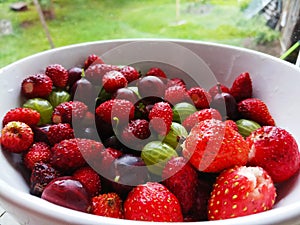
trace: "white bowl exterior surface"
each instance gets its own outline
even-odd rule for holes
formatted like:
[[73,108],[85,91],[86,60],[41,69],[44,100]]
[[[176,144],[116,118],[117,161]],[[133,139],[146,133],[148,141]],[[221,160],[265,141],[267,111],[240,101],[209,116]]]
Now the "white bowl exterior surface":
[[[249,71],[253,82],[254,96],[260,98],[266,102],[278,126],[288,130],[300,145],[300,119],[299,115],[300,107],[298,100],[300,93],[300,70],[296,66],[271,56],[250,50],[224,45],[193,41],[169,39],[131,39],[125,40],[102,41],[75,45],[50,50],[26,58],[0,69],[0,94],[1,98],[0,121],[9,109],[17,107],[21,104],[20,95],[20,82],[28,75],[43,71],[48,64],[59,63],[68,68],[82,63],[88,55],[93,53],[101,55],[111,50],[129,43],[165,42],[174,43],[189,49],[204,60],[216,76],[217,80],[230,86],[236,76],[243,72]],[[96,216],[78,212],[52,204],[34,196],[28,194],[28,185],[19,171],[18,163],[0,151],[0,195],[0,205],[4,208],[22,224],[39,225],[86,225],[113,225],[122,224],[126,225],[149,224],[145,222],[114,219]],[[208,225],[220,224],[225,225],[244,224],[300,224],[300,174],[289,181],[281,185],[276,207],[272,210],[254,215],[228,220],[190,223]],[[160,57],[168,59],[173,58],[174,62],[182,63],[182,56],[174,54],[171,58],[168,51],[160,51]],[[122,51],[119,58],[115,53],[113,59],[107,58],[104,62],[114,64],[122,64],[124,57]],[[136,49],[140,55],[141,49]]]

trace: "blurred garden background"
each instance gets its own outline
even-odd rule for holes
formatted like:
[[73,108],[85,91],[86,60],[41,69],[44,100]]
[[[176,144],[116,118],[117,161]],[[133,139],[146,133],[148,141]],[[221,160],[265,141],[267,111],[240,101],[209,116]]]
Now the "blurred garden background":
[[36,6],[32,0],[23,1],[27,7],[19,10],[12,9],[12,4],[16,2],[11,0],[0,0],[0,20],[8,21],[11,26],[11,32],[0,35],[0,68],[19,59],[51,48],[84,42],[113,39],[130,38],[174,38],[207,41],[221,43],[254,49],[277,56],[280,54],[279,39],[280,31],[267,26],[265,17],[258,13],[250,18],[246,16],[245,12],[251,1],[247,0],[147,0],[39,0],[39,4],[43,10],[46,21],[46,28],[42,23]]

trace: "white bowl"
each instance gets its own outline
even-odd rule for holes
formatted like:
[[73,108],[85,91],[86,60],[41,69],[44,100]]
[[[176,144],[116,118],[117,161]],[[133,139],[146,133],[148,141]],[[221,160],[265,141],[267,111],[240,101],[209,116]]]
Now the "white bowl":
[[[24,77],[30,74],[42,71],[48,64],[59,63],[68,68],[82,63],[88,55],[94,53],[103,56],[105,62],[113,64],[124,64],[151,65],[152,61],[158,61],[162,66],[166,64],[173,66],[166,68],[172,70],[183,71],[197,80],[197,77],[209,77],[215,75],[212,79],[204,79],[208,87],[213,81],[217,80],[230,86],[236,76],[243,72],[248,71],[252,78],[255,96],[265,101],[278,125],[291,133],[300,144],[300,118],[298,114],[300,107],[298,100],[300,93],[300,69],[293,65],[271,56],[250,50],[229,46],[217,44],[183,40],[142,39],[126,40],[103,41],[74,45],[50,50],[26,58],[0,69],[0,93],[1,99],[0,116],[1,122],[4,114],[10,109],[19,106],[21,103],[19,91],[21,82]],[[94,225],[98,224],[105,225],[114,225],[121,224],[126,225],[151,224],[146,222],[122,220],[91,215],[75,211],[55,205],[29,194],[27,184],[20,171],[19,161],[0,151],[0,205],[12,215],[20,224],[41,225]],[[243,225],[248,224],[299,224],[300,218],[300,175],[296,175],[292,179],[278,187],[278,198],[274,209],[254,215],[220,221],[214,221],[196,222],[191,224],[212,225],[216,224],[229,225],[239,224]]]

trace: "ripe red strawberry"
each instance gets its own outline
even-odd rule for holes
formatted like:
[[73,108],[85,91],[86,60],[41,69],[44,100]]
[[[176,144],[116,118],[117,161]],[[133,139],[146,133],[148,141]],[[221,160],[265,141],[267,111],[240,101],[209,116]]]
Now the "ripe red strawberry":
[[236,123],[232,120],[226,120],[225,122],[227,127],[228,126],[229,126],[234,129],[234,130],[238,132],[238,127]]
[[175,195],[170,192],[165,186],[159,183],[155,182],[147,182],[146,184],[142,184],[135,187],[128,195],[124,203],[124,209],[125,219],[138,220],[142,221],[163,222],[182,222],[183,218],[179,202]]
[[11,121],[5,125],[1,132],[1,143],[2,149],[11,152],[16,153],[20,153],[25,151],[29,149],[29,148],[32,144],[34,140],[34,135],[32,129],[25,123],[17,121]]
[[125,77],[128,82],[129,83],[130,83],[136,80],[140,77],[140,74],[134,67],[130,66],[124,66],[120,68],[120,71]]
[[89,66],[85,71],[85,78],[91,82],[92,83],[98,85],[102,85],[102,78],[104,75],[105,74],[110,71],[119,71],[119,67],[114,65],[98,63],[97,63]]
[[109,93],[113,93],[119,89],[120,88],[126,87],[128,82],[124,75],[121,72],[117,71],[110,71],[106,73],[105,73],[103,77],[102,78],[102,84],[105,91]]
[[40,162],[36,162],[38,163],[35,163],[33,168],[32,169],[30,177],[29,187],[30,189],[30,193],[36,196],[38,196],[40,197],[45,187],[54,179],[60,176],[60,173],[55,169],[48,163]]
[[150,121],[150,128],[155,130],[157,132],[162,135],[166,135],[170,130],[173,118],[173,112],[171,107],[169,103],[165,102],[156,102],[150,111],[148,116]]
[[167,78],[167,76],[163,70],[159,68],[155,67],[150,68],[147,72],[146,75],[147,76],[156,76],[162,78]]
[[151,133],[149,126],[149,122],[147,120],[141,119],[131,120],[130,122],[123,130],[121,134],[121,137],[123,144],[127,145],[126,146],[131,148],[134,147],[134,149],[141,149],[144,144],[142,140],[144,140],[150,137]]
[[272,178],[275,183],[280,182],[287,180],[299,171],[300,165],[300,155],[297,143],[293,136],[288,132],[285,129],[273,126],[265,126],[258,129],[251,133],[251,135],[247,137],[246,141],[250,147],[249,160],[249,165],[259,166],[265,169]]
[[201,109],[207,108],[211,107],[209,105],[212,100],[212,98],[210,94],[207,91],[200,87],[193,87],[188,90],[188,93],[196,108]]
[[220,220],[249,215],[265,211],[271,209],[274,204],[276,196],[276,191],[271,177],[261,167],[255,167],[237,166],[221,173],[217,179],[209,200],[208,211],[208,220]]
[[68,79],[69,74],[68,73],[67,69],[65,69],[62,65],[58,64],[50,64],[52,65],[48,65],[45,70],[45,74],[50,77],[52,81],[54,86],[63,88],[67,85]]
[[241,117],[242,118],[252,120],[258,123],[262,126],[266,125],[273,126],[275,125],[275,122],[266,104],[261,100],[257,98],[249,98],[244,100],[243,100],[238,103],[238,112],[240,113]]
[[98,196],[92,198],[92,206],[91,213],[96,215],[101,216],[116,218],[122,219],[124,216],[122,201],[120,197],[116,194],[116,193],[112,192],[110,193],[102,194]]
[[90,196],[93,197],[97,195],[101,192],[101,182],[99,174],[90,167],[89,166],[85,166],[78,169],[74,172],[72,176],[76,179],[80,181],[86,189]]
[[190,131],[193,127],[196,124],[207,119],[213,119],[222,120],[222,117],[220,113],[216,109],[210,108],[208,109],[203,109],[195,112],[189,115],[182,123],[182,125],[187,129],[185,130]]
[[70,139],[64,140],[54,145],[51,149],[52,152],[51,163],[54,167],[62,171],[67,172],[73,171],[85,165],[86,162],[82,155],[81,150],[78,145],[79,145],[80,139],[74,138]]
[[180,86],[186,89],[186,85],[184,81],[185,80],[183,80],[179,78],[171,78],[173,79],[168,79],[166,87],[167,88],[174,86]]
[[176,86],[171,86],[169,87],[165,90],[164,99],[174,105],[181,102],[185,102],[190,101],[190,99],[187,91],[185,87],[178,85],[174,85]]
[[99,105],[96,109],[96,116],[97,116],[104,121],[109,124],[111,124],[113,119],[118,119],[118,122],[124,124],[122,123],[127,123],[132,119],[134,118],[134,107],[133,103],[127,100],[123,99],[111,99],[106,101]]
[[95,64],[101,64],[105,63],[103,61],[98,55],[94,54],[92,54],[88,55],[88,56],[84,62],[84,69],[86,70],[90,65]]
[[30,108],[25,108],[19,107],[10,110],[5,114],[3,119],[2,124],[3,128],[8,122],[14,121],[18,121],[23,122],[30,126],[34,126],[37,125],[40,120],[40,113],[35,110]]
[[218,84],[210,88],[208,92],[209,92],[209,93],[212,97],[213,99],[215,95],[219,93],[219,86],[221,90],[221,92],[226,93],[230,93],[230,90],[226,85],[218,83]]
[[21,94],[27,98],[33,98],[37,97],[44,98],[48,97],[48,96],[51,92],[52,91],[53,83],[50,77],[44,74],[35,74],[27,77],[22,81],[21,88]]
[[70,101],[68,102],[64,102],[55,107],[52,114],[52,122],[57,124],[60,123],[67,123],[71,124],[73,122],[71,121],[77,122],[82,119],[83,119],[86,114],[88,110],[88,106],[84,103],[80,101]]
[[162,177],[163,181],[162,182],[177,198],[179,200],[183,215],[186,215],[193,206],[194,200],[196,196],[196,188],[198,179],[198,175],[196,171],[185,158],[181,157],[174,157],[169,160],[166,164],[162,172]]
[[63,140],[68,139],[74,138],[74,132],[72,127],[67,123],[60,123],[56,124],[50,125],[47,134],[48,142],[49,140],[50,145],[54,145],[54,144],[58,143]]
[[236,77],[230,89],[230,94],[235,98],[237,103],[244,99],[251,98],[253,90],[252,89],[252,81],[248,72],[243,72],[245,73],[241,73],[238,77]]
[[50,161],[51,153],[50,146],[47,144],[43,142],[36,142],[29,148],[28,152],[25,153],[23,157],[23,161],[25,165],[28,169],[32,170],[35,164],[35,163],[42,162],[47,163]]
[[190,132],[188,136],[183,144],[183,148],[182,152],[184,157],[188,159],[192,165],[200,171],[207,172],[220,172],[225,169],[229,168],[235,165],[245,165],[248,159],[249,147],[243,137],[237,132],[220,120],[211,119],[209,120],[205,120],[195,125]]

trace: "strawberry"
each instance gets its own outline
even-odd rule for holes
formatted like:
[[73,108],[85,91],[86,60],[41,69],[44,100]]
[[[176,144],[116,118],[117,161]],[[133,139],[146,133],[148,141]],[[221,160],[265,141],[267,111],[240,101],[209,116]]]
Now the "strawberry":
[[96,215],[101,216],[116,218],[122,219],[124,216],[122,201],[118,194],[117,194],[113,192],[110,193],[102,194],[98,196],[93,197],[92,200],[92,206],[91,213]]
[[124,75],[128,83],[130,83],[136,80],[140,77],[140,73],[133,67],[131,66],[124,66],[120,68],[120,72]]
[[198,177],[196,170],[189,163],[185,158],[181,157],[174,157],[169,160],[166,164],[162,172],[162,179],[163,179],[162,183],[176,196],[180,203],[183,215],[187,214],[192,207],[193,207],[193,203],[196,196],[196,189]]
[[230,90],[226,85],[219,83],[209,89],[208,93],[209,91],[209,93],[212,97],[213,99],[215,95],[219,93],[219,87],[221,91],[221,92],[226,93],[230,93]]
[[62,141],[56,144],[51,148],[52,154],[51,159],[50,161],[53,166],[59,170],[66,172],[74,171],[75,170],[85,165],[86,162],[81,152],[83,146],[82,145],[78,146],[82,139],[74,138],[72,139],[62,140]]
[[52,81],[54,86],[62,88],[66,87],[68,81],[68,77],[69,75],[67,69],[65,69],[62,65],[58,64],[50,64],[52,65],[48,65],[45,70],[45,74],[50,77]]
[[101,182],[99,174],[90,167],[89,166],[85,166],[78,169],[74,172],[72,176],[76,179],[80,181],[86,189],[90,196],[93,197],[97,195],[101,192]]
[[171,86],[169,87],[165,90],[164,99],[174,105],[181,102],[186,102],[190,100],[189,96],[187,92],[186,88],[179,85],[174,85],[176,86]]
[[182,152],[184,157],[188,159],[192,165],[200,171],[207,172],[220,172],[225,169],[229,168],[235,165],[246,165],[248,158],[249,149],[248,145],[242,136],[237,132],[220,120],[211,119],[202,121],[194,126],[186,139],[183,144],[183,148]]
[[201,109],[207,108],[211,107],[209,105],[212,100],[212,99],[211,95],[207,91],[200,87],[193,87],[188,90],[188,93],[196,108]]
[[128,82],[124,75],[121,72],[117,71],[110,71],[106,73],[105,73],[102,78],[102,84],[105,91],[109,93],[113,93],[119,89],[120,88],[126,87]]
[[182,125],[187,129],[185,130],[190,131],[193,127],[193,126],[199,122],[203,121],[207,119],[213,119],[222,120],[222,117],[220,113],[216,109],[210,108],[208,109],[203,109],[195,112],[189,115],[182,123]]
[[272,180],[265,170],[259,167],[236,166],[236,167],[223,171],[218,177],[212,191],[208,207],[208,220],[220,220],[249,215],[265,211],[271,209],[274,204],[276,196],[276,190]]
[[244,100],[243,100],[238,103],[238,112],[240,113],[241,117],[242,118],[252,120],[258,123],[262,126],[266,125],[273,126],[275,125],[275,122],[266,104],[261,100],[257,98],[249,98]]
[[33,109],[29,108],[18,107],[10,110],[5,114],[2,123],[3,127],[9,122],[14,121],[18,121],[23,122],[30,126],[32,126],[37,125],[40,120],[40,113]]
[[182,222],[183,218],[179,202],[175,195],[170,192],[165,186],[159,183],[155,182],[147,182],[146,184],[142,184],[135,187],[131,191],[124,202],[124,211],[125,219],[138,220],[144,221],[163,222]]
[[172,79],[168,79],[166,86],[166,88],[168,88],[174,86],[180,86],[186,89],[186,85],[184,81],[185,80],[183,80],[180,78],[170,78]]
[[50,145],[54,145],[54,144],[58,143],[63,140],[68,139],[74,138],[74,132],[72,127],[67,123],[60,123],[56,124],[50,125],[47,134],[48,142],[49,140]]
[[84,68],[85,70],[90,66],[93,64],[101,64],[105,63],[103,61],[98,55],[94,54],[92,54],[88,55],[88,56],[84,62]]
[[134,118],[134,105],[130,101],[123,99],[111,99],[106,101],[99,105],[96,109],[96,116],[97,116],[104,121],[109,124],[112,124],[112,120],[113,120],[117,119],[119,123],[127,123],[132,119]]
[[35,74],[27,77],[22,81],[21,86],[21,94],[27,98],[36,98],[34,97],[46,98],[51,92],[52,91],[53,83],[50,77],[44,74]]
[[88,106],[84,103],[80,101],[71,101],[67,102],[64,102],[55,107],[52,114],[52,122],[57,124],[60,123],[67,123],[71,124],[73,120],[74,121],[78,122],[76,121],[83,119],[86,114],[88,110]]
[[40,162],[38,162],[34,164],[34,165],[31,172],[29,185],[30,191],[30,193],[36,196],[38,196],[40,197],[45,187],[54,179],[60,176],[60,173],[55,169],[48,163]]
[[235,98],[237,103],[244,99],[251,98],[253,90],[252,89],[252,81],[248,72],[243,72],[245,73],[242,73],[238,76],[235,79],[230,89],[230,94]]
[[85,71],[85,78],[91,82],[93,84],[98,85],[102,85],[102,78],[104,75],[105,74],[110,71],[119,71],[119,67],[114,65],[98,63],[97,63],[89,66]]
[[151,133],[149,126],[149,122],[147,120],[141,119],[131,120],[130,122],[123,130],[121,134],[121,138],[123,142],[124,145],[125,143],[127,147],[132,146],[136,147],[133,149],[142,149],[143,143],[143,141],[141,141],[150,137]]
[[147,71],[146,76],[156,76],[162,78],[167,78],[167,76],[163,70],[157,67],[153,67],[151,68]]
[[32,170],[36,162],[42,162],[46,163],[49,162],[51,156],[51,152],[50,147],[49,145],[43,142],[36,142],[29,148],[28,152],[25,153],[23,157],[23,161],[25,165],[28,169]]
[[34,140],[34,135],[32,129],[25,123],[17,121],[11,121],[5,125],[1,132],[1,143],[2,149],[11,152],[15,153],[19,153],[24,152],[29,149],[29,148],[32,144]]
[[285,129],[273,126],[264,126],[254,131],[247,137],[246,141],[250,147],[249,160],[249,165],[259,166],[265,169],[272,178],[275,183],[280,182],[287,180],[299,171],[300,165],[300,155],[297,143],[293,136],[288,132]]
[[148,116],[150,121],[150,127],[160,134],[162,135],[166,135],[170,130],[173,118],[173,112],[171,107],[169,103],[165,102],[156,102],[150,111]]
[[225,121],[226,125],[226,126],[230,126],[232,128],[236,131],[238,132],[239,131],[238,128],[237,123],[236,125],[235,121],[229,119]]

